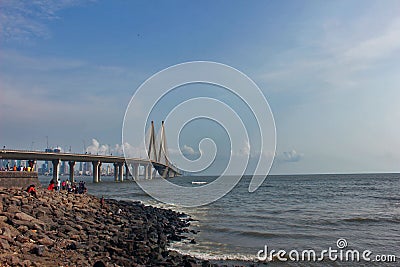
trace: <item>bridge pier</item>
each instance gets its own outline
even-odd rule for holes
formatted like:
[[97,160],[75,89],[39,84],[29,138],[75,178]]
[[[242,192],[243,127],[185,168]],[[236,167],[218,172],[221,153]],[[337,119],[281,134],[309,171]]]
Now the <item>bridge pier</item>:
[[124,165],[123,163],[119,163],[118,166],[119,169],[118,174],[118,178],[120,182],[123,182],[123,165]]
[[53,161],[52,159],[53,169],[53,180],[56,182],[58,182],[59,178],[59,166],[60,160],[58,159],[54,159]]
[[98,172],[98,179],[100,183],[101,181],[101,169],[102,163],[103,162],[99,161]]
[[114,165],[114,178],[115,182],[118,182],[118,169],[119,171],[118,164],[116,163],[112,164]]
[[167,167],[165,167],[162,174],[162,178],[166,179],[167,177],[168,179],[169,172],[169,168]]
[[100,161],[94,161],[92,162],[93,168],[93,183],[98,183],[99,181],[99,169]]
[[75,182],[74,179],[74,171],[75,161],[70,161],[68,162],[69,164],[69,179],[71,183],[74,182]]
[[149,179],[151,180],[153,177],[153,170],[152,166],[153,168],[152,164],[150,164],[148,165],[149,171]]
[[134,180],[138,180],[139,176],[138,178],[139,174],[139,166],[141,166],[137,163],[135,163],[133,167],[134,167],[133,174]]
[[127,163],[125,163],[125,180],[129,180],[129,167]]
[[[37,171],[37,160],[33,160],[32,168],[31,170],[33,173],[36,169]],[[27,162],[29,162],[28,160]]]

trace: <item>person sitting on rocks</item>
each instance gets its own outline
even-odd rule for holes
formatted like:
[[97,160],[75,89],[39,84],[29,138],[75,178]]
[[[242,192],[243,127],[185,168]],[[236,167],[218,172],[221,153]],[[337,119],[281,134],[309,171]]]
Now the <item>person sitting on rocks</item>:
[[62,190],[66,190],[66,182],[64,179],[61,185],[62,186]]
[[36,198],[37,198],[37,194],[36,192],[35,185],[33,184],[29,186],[26,191],[30,194]]
[[50,181],[50,183],[47,189],[51,191],[53,191],[55,188],[55,183],[53,179]]
[[104,197],[102,196],[100,200],[100,204],[101,208],[102,209],[106,208]]

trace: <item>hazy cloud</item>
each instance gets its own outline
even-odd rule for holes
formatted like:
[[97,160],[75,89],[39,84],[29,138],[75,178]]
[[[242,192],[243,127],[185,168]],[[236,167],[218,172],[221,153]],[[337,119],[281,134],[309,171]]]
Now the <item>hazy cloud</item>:
[[396,19],[390,24],[387,27],[382,33],[378,35],[361,41],[353,46],[343,54],[346,60],[355,61],[359,61],[363,62],[369,60],[375,60],[389,55],[394,52],[398,51],[400,48],[400,19]]
[[197,152],[190,146],[185,144],[182,149],[182,153],[184,154],[191,155],[196,155],[199,153]]
[[81,0],[52,0],[22,1],[2,0],[0,3],[0,34],[4,40],[18,40],[20,41],[27,40],[33,37],[47,37],[51,34],[45,23],[50,20],[59,19],[57,12],[61,10],[93,1]]
[[106,155],[110,153],[111,151],[111,149],[109,145],[105,144],[100,144],[99,141],[93,138],[92,141],[92,143],[86,148],[86,152],[91,154],[95,154]]
[[291,150],[291,151],[282,152],[281,154],[276,154],[275,159],[278,162],[282,162],[280,163],[287,162],[297,162],[301,160],[304,156],[304,154],[303,153],[299,153],[295,150]]
[[147,158],[147,154],[145,150],[141,148],[136,147],[128,143],[120,144],[116,144],[112,145],[108,144],[101,144],[97,139],[93,138],[90,145],[86,148],[86,152],[92,154],[107,155],[124,156],[124,150],[127,157],[138,158]]

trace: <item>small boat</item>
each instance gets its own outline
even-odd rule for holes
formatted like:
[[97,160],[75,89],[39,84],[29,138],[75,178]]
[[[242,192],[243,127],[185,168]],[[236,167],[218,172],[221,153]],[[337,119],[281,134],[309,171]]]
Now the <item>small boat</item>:
[[201,181],[192,181],[192,184],[207,184],[207,182]]

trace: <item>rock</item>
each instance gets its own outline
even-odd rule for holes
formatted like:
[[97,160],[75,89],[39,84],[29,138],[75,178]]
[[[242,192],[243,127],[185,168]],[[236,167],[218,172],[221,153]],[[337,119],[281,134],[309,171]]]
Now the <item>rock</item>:
[[196,262],[189,261],[185,261],[184,263],[184,267],[198,267],[201,266],[195,263]]
[[34,247],[32,252],[38,256],[43,256],[45,252],[45,246],[41,245],[38,245],[34,246]]
[[16,213],[13,220],[12,220],[14,224],[22,225],[26,225],[27,226],[31,229],[35,229],[40,230],[44,228],[45,227],[45,223],[27,214],[22,212],[17,212],[19,213]]
[[25,243],[29,242],[30,238],[27,237],[22,235],[18,235],[15,239],[17,241],[21,243]]
[[27,232],[29,229],[27,226],[23,225],[22,225],[18,227],[17,230],[23,233]]
[[123,249],[115,247],[109,246],[108,247],[107,245],[106,250],[110,252],[111,255],[115,253],[117,254],[121,254],[123,251]]
[[72,242],[66,246],[66,249],[71,250],[76,250],[77,248],[77,246],[75,242]]
[[23,263],[23,266],[29,267],[27,266],[32,266],[32,262],[29,260],[25,260],[21,263]]
[[7,207],[7,212],[10,213],[14,214],[15,213],[20,212],[20,208],[15,205],[11,205]]
[[19,212],[17,213],[16,213],[14,217],[19,220],[26,221],[33,221],[37,220],[33,217],[23,212]]
[[7,240],[3,239],[0,239],[0,248],[6,250],[10,249],[10,246]]
[[3,239],[8,241],[9,242],[13,242],[14,239],[10,237],[2,235],[0,235],[0,239]]
[[[165,210],[144,205],[138,202],[106,200],[107,209],[100,209],[100,200],[92,196],[49,192],[38,188],[38,198],[26,197],[20,189],[4,189],[5,194],[0,194],[0,202],[3,206],[0,216],[0,245],[2,252],[14,253],[19,261],[17,265],[26,266],[91,266],[96,259],[102,259],[107,266],[183,266],[189,264],[196,267],[196,262],[193,258],[174,253],[170,254],[167,248],[168,243],[185,238],[182,233],[187,232],[188,217],[169,210]],[[6,262],[6,266],[14,266],[10,257],[3,261],[3,254],[0,253],[0,263]],[[29,262],[23,262],[28,256],[32,257]],[[120,208],[123,212],[116,214]]]
[[100,261],[96,261],[93,266],[94,267],[106,267],[106,266],[103,261],[99,260]]
[[81,239],[80,235],[74,234],[75,235],[71,235],[71,239],[74,240],[80,240]]
[[2,230],[2,235],[6,236],[7,237],[12,238],[13,235],[11,230],[7,227],[3,227]]
[[47,246],[53,246],[55,241],[46,236],[42,238],[37,241],[39,244]]
[[11,256],[11,262],[12,266],[18,266],[20,265],[20,261],[18,257],[14,256]]
[[37,219],[39,219],[45,216],[46,214],[46,212],[45,211],[41,209],[42,210],[37,210],[35,215]]

